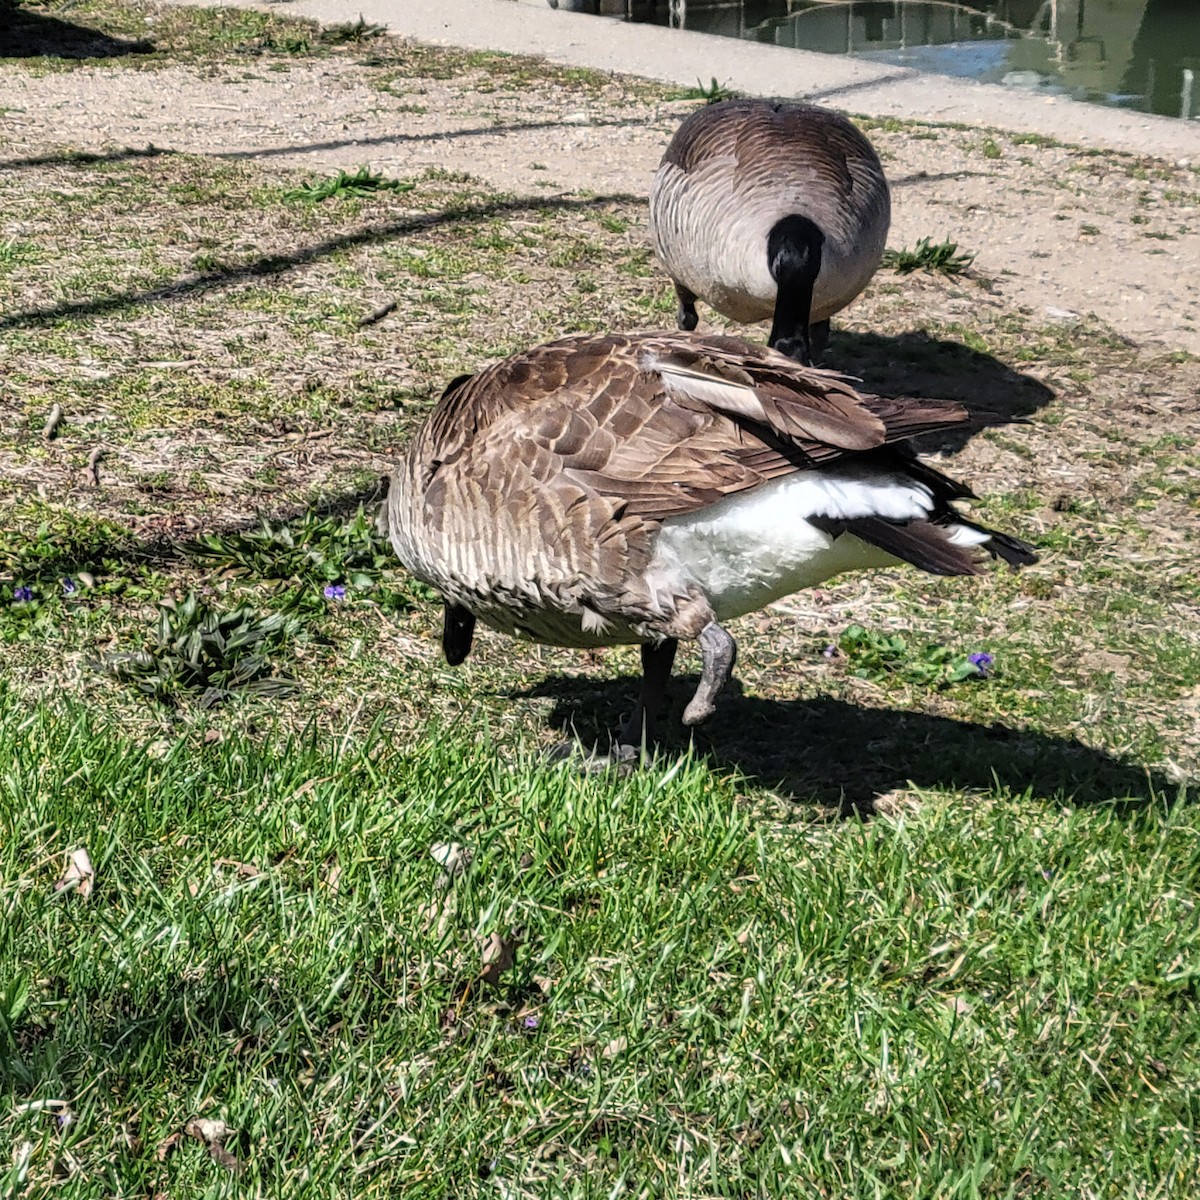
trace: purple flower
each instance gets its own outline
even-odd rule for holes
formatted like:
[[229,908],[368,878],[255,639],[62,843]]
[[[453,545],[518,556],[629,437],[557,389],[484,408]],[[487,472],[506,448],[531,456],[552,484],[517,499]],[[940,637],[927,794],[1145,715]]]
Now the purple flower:
[[22,585],[15,588],[13,592],[13,599],[17,602],[25,602],[33,599],[33,592],[31,588],[27,586]]
[[969,655],[968,660],[971,664],[975,666],[980,676],[986,677],[995,660],[993,654],[986,652],[976,652]]
[[533,1030],[537,1028],[539,1023],[539,1018],[535,1015],[529,1015],[524,1018],[524,1028],[528,1030]]
[[838,652],[837,646],[833,644],[829,644],[823,649],[822,654],[826,659],[831,659],[837,656]]
[[344,585],[338,584],[331,584],[324,587],[323,593],[326,599],[333,600],[344,600],[346,593],[346,589]]
[[71,595],[78,589],[75,583],[71,578],[63,578],[61,582],[64,594]]

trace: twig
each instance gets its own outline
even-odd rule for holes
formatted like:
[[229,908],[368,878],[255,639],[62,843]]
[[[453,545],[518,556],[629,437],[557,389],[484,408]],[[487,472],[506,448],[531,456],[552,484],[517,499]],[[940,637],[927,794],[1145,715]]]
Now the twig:
[[390,301],[382,305],[363,317],[358,322],[358,328],[364,328],[376,324],[398,307],[398,301]]
[[98,465],[104,453],[104,449],[98,445],[90,453],[87,465],[90,481],[93,486],[100,486],[99,468]]
[[63,420],[63,410],[61,404],[55,403],[52,407],[46,419],[42,432],[42,437],[47,440],[52,439]]

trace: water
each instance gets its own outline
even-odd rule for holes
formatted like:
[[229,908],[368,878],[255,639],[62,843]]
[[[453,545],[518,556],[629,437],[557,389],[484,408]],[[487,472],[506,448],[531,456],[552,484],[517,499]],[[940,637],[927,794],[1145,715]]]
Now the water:
[[620,15],[627,19],[831,53],[852,54],[865,59],[1175,117],[1200,119],[1200,0],[801,0],[551,0],[552,4]]

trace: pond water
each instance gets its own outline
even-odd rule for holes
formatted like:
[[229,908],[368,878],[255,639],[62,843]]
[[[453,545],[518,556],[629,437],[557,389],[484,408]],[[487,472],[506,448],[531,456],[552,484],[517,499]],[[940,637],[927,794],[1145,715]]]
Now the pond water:
[[1182,118],[1200,119],[1200,0],[800,0],[549,0],[556,6],[580,8],[639,21],[830,53],[849,54],[870,60]]

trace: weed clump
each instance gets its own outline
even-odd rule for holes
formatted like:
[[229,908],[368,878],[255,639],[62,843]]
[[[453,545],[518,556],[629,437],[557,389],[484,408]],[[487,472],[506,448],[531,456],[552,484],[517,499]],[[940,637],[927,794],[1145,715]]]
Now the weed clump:
[[113,654],[92,664],[135,686],[158,703],[176,705],[194,698],[201,708],[210,708],[240,693],[260,697],[280,697],[292,693],[298,685],[291,677],[277,673],[273,659],[304,632],[299,619],[279,613],[261,614],[247,605],[224,611],[212,607],[192,592],[180,603],[170,599],[161,601],[154,645],[135,652]]
[[921,238],[912,249],[885,250],[881,264],[902,274],[922,270],[949,275],[963,274],[974,262],[975,254],[970,252],[959,253],[957,243],[948,241],[932,244],[929,238]]
[[286,201],[315,204],[336,196],[364,197],[384,191],[409,192],[416,186],[413,182],[387,178],[364,165],[352,174],[340,169],[335,175],[320,179],[307,180],[302,184],[284,191],[283,197]]

